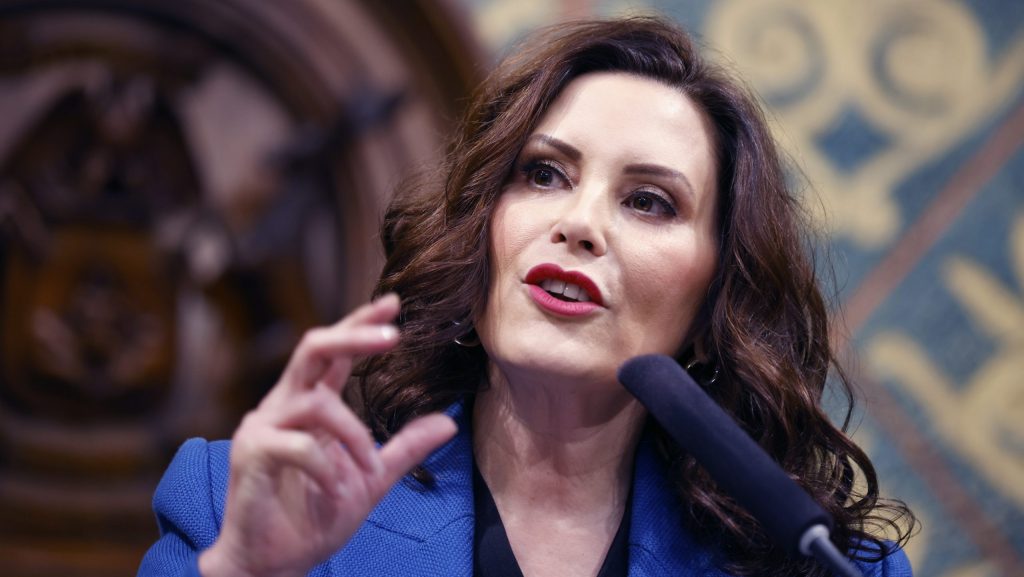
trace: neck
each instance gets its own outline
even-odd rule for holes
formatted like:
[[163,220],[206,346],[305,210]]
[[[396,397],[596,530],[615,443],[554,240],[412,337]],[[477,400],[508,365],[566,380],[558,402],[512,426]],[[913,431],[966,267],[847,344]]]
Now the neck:
[[474,406],[474,451],[479,469],[488,485],[503,516],[514,515],[516,511],[548,511],[553,514],[591,512],[596,517],[620,517],[628,496],[634,455],[646,412],[622,387],[614,383],[604,388],[534,375],[517,375],[491,367],[489,388],[478,394]]

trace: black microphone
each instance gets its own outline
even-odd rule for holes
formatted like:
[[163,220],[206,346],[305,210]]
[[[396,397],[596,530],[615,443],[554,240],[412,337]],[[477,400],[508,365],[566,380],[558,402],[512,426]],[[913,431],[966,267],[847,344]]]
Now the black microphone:
[[646,355],[633,358],[620,367],[617,378],[647,409],[676,442],[705,468],[718,485],[753,515],[777,543],[792,554],[813,555],[842,577],[861,577],[859,570],[837,551],[827,537],[834,526],[832,518],[758,445],[738,425],[726,412],[705,393],[674,359],[664,355]]

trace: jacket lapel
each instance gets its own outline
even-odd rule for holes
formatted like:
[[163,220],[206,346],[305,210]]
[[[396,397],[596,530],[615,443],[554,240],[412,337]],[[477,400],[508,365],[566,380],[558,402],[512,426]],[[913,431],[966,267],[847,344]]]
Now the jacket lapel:
[[653,441],[649,434],[645,434],[638,448],[634,476],[633,500],[630,531],[629,577],[675,576],[728,577],[715,567],[714,560],[708,548],[697,543],[683,523],[685,514],[672,487],[665,467],[655,450]]
[[[436,487],[428,490],[408,477],[399,482],[381,501],[345,548],[333,557],[324,568],[327,575],[365,574],[386,577],[404,577],[410,575],[472,576],[475,521],[472,472],[473,460],[470,420],[462,403],[455,403],[446,413],[456,421],[459,431],[455,438],[428,458],[424,465],[435,475]],[[682,523],[684,514],[649,435],[645,435],[638,447],[634,475],[633,502],[630,523],[629,577],[679,576],[684,577],[729,577],[716,568],[711,551],[697,542]]]
[[331,559],[328,573],[335,575],[353,575],[362,574],[379,576],[438,575],[471,577],[473,568],[474,510],[472,472],[472,445],[468,417],[462,403],[456,403],[446,413],[455,420],[459,431],[454,439],[431,455],[423,464],[435,476],[436,486],[428,490],[410,477],[403,478],[381,501],[343,550]]

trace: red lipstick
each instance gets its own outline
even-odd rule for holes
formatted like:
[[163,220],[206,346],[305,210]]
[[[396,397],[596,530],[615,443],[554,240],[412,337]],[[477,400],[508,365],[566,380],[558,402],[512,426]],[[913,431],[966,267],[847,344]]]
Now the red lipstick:
[[[525,282],[530,285],[529,289],[530,295],[536,304],[546,311],[565,316],[577,316],[589,313],[603,306],[603,298],[596,284],[588,277],[582,273],[574,271],[566,271],[557,265],[550,263],[543,263],[530,269],[526,275]],[[579,300],[563,300],[556,297],[540,286],[544,281],[557,281],[566,285],[574,285],[580,289]]]

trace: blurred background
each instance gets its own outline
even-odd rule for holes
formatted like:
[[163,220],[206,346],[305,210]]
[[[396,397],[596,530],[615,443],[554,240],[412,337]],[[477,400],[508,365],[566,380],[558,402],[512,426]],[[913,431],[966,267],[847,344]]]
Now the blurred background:
[[696,35],[711,56],[739,73],[766,103],[774,130],[793,161],[794,181],[822,229],[829,232],[852,369],[863,398],[855,435],[879,468],[883,493],[907,500],[924,524],[908,550],[918,576],[1009,577],[1024,575],[1024,3],[1019,0],[648,0],[443,0],[0,0],[0,574],[11,576],[130,576],[157,533],[149,502],[160,475],[179,443],[189,436],[225,437],[274,381],[303,330],[332,321],[367,298],[382,258],[375,228],[392,188],[404,175],[438,161],[444,136],[474,86],[508,48],[533,28],[561,20],[659,11],[679,21]]

